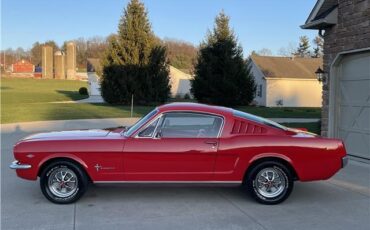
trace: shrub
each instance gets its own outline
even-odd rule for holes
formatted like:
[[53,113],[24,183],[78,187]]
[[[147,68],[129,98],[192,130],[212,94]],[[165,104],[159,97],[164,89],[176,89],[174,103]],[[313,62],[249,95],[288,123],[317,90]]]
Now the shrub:
[[190,100],[190,95],[187,93],[184,95],[184,99],[188,100],[189,98]]
[[88,95],[88,91],[86,87],[81,87],[79,90],[79,94],[82,95]]

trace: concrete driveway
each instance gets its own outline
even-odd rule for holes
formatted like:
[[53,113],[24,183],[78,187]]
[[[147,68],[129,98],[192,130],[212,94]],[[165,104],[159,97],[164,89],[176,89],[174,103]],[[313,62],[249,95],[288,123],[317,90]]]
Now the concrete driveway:
[[77,128],[88,128],[111,127],[118,124],[107,120],[86,120],[82,121],[70,121],[27,123],[21,123],[17,125],[2,125],[1,160],[1,229],[142,229],[247,229],[370,229],[370,165],[353,161],[331,180],[325,181],[305,183],[296,183],[295,188],[290,198],[282,204],[274,206],[267,206],[258,204],[247,196],[240,188],[230,187],[210,187],[175,185],[92,185],[84,197],[75,204],[67,205],[56,205],[51,203],[44,198],[39,187],[38,181],[27,181],[16,177],[15,172],[8,168],[9,163],[13,160],[12,151],[13,144],[19,139],[34,132]]

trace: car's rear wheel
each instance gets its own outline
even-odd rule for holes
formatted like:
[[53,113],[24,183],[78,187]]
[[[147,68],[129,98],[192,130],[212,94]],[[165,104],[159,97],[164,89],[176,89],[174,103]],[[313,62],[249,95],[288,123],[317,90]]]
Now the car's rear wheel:
[[52,202],[60,204],[65,204],[72,203],[78,200],[85,192],[88,186],[88,178],[83,170],[76,164],[69,161],[56,161],[58,162],[53,162],[45,167],[40,176],[40,184],[42,192],[46,198]]
[[252,197],[261,203],[266,204],[277,204],[282,202],[289,197],[292,191],[294,183],[293,177],[291,172],[285,165],[278,162],[270,161],[266,161],[258,164],[253,167],[250,171],[247,176],[246,181],[247,188]]

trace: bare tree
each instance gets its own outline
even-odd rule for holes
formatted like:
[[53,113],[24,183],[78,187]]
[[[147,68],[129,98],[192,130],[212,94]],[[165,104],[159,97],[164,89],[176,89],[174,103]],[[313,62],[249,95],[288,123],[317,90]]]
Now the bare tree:
[[267,48],[263,48],[261,49],[256,52],[258,55],[265,56],[271,56],[273,55],[271,50]]
[[290,57],[296,53],[296,48],[294,47],[298,46],[294,43],[292,42],[288,42],[290,43],[285,47],[281,47],[278,51],[278,55],[288,57]]
[[193,45],[190,43],[184,41],[167,38],[163,40],[164,47],[165,45],[167,49],[167,57],[169,61],[169,63],[175,67],[183,70],[187,72],[191,72],[193,70],[193,66],[196,58],[198,49]]

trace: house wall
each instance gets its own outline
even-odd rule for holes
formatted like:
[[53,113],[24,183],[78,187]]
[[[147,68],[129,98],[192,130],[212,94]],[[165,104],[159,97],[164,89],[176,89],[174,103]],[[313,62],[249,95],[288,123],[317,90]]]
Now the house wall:
[[169,73],[171,88],[171,97],[175,98],[176,97],[184,97],[187,93],[191,98],[192,96],[190,91],[191,87],[190,79],[192,78],[191,75],[185,73],[171,66],[170,67],[170,73]]
[[328,77],[328,81],[326,85],[323,85],[322,104],[321,135],[326,136],[328,135],[329,106],[331,106],[329,100],[329,95],[330,79],[336,76],[330,76],[330,68],[336,56],[341,52],[370,47],[370,4],[370,0],[338,0],[338,20],[337,24],[325,30],[324,37],[324,55],[323,59],[324,63],[323,66],[325,72],[329,73]]
[[[322,84],[315,79],[274,79],[270,78],[266,80],[267,90],[266,100],[267,100],[266,107],[275,107],[279,106],[288,107],[320,107],[321,105]],[[277,102],[282,99],[282,105],[278,105]]]
[[[255,96],[254,100],[257,105],[262,106],[266,106],[266,81],[264,78],[264,76],[260,69],[258,68],[254,62],[250,62],[251,73],[252,73],[257,87]],[[258,95],[258,92],[260,89],[261,86],[262,91],[261,95]]]

